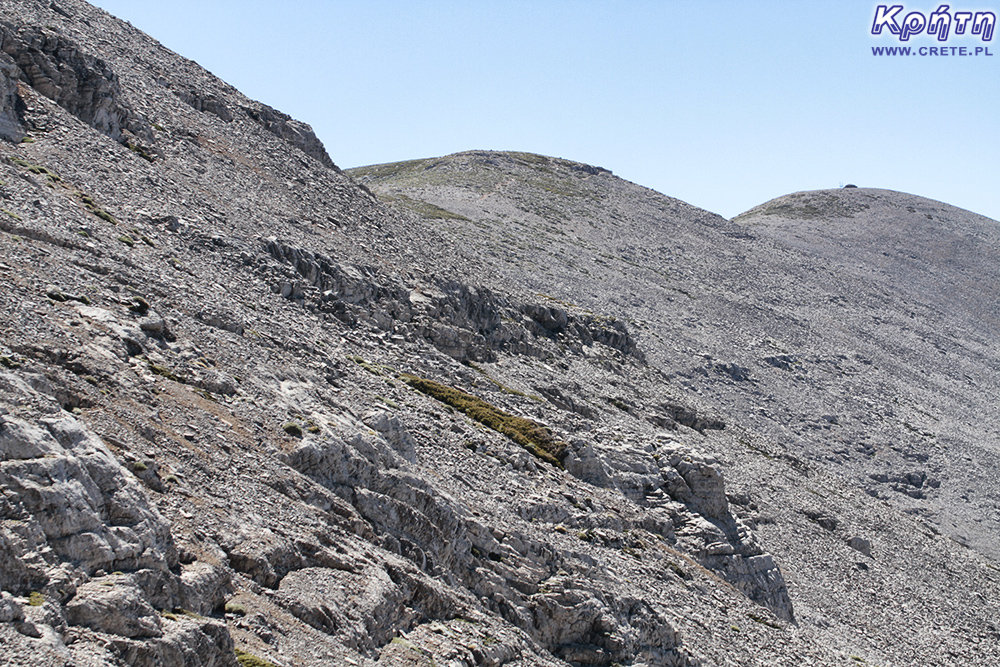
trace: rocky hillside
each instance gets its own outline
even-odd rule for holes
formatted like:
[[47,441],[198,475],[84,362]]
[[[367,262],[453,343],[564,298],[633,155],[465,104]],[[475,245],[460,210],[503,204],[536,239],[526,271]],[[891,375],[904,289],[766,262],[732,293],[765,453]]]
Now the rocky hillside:
[[856,665],[989,665],[1000,656],[995,425],[988,405],[995,392],[994,297],[955,293],[994,280],[996,222],[909,195],[864,189],[789,196],[729,221],[616,178],[601,168],[527,154],[477,153],[341,172],[308,126],[245,96],[126,24],[78,0],[0,0],[0,489],[0,659],[8,665]]

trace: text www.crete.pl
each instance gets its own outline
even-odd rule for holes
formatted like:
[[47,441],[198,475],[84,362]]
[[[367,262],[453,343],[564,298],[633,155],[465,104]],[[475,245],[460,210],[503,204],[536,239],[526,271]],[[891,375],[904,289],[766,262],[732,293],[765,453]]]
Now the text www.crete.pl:
[[979,47],[935,46],[933,47],[872,47],[872,54],[876,56],[994,56],[988,47]]

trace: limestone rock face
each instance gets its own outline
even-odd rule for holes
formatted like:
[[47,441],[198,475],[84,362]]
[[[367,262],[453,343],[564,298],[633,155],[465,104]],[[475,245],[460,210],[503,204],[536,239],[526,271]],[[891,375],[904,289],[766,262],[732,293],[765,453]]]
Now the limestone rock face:
[[25,135],[21,115],[23,111],[23,103],[17,91],[18,71],[15,63],[6,54],[0,53],[0,138],[16,143],[21,141]]
[[248,116],[263,126],[266,130],[287,141],[329,168],[339,170],[329,156],[324,146],[315,135],[309,124],[293,119],[289,116],[266,105],[258,103],[254,106],[243,108]]
[[0,25],[0,41],[4,53],[10,57],[17,66],[25,83],[64,108],[79,119],[115,140],[124,143],[135,137],[147,142],[153,140],[150,126],[124,102],[117,76],[103,61],[83,52],[76,44],[64,37],[34,26],[17,27],[5,22]]
[[105,577],[97,581],[91,581],[77,588],[76,595],[66,606],[66,618],[70,624],[83,626],[109,634],[132,638],[161,637],[163,633],[160,616],[143,597],[138,587],[125,577]]

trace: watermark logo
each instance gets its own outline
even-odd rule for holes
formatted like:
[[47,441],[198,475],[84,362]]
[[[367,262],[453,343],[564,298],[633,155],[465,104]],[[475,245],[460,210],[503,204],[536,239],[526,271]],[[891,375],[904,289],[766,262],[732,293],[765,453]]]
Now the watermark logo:
[[877,5],[871,31],[871,35],[880,35],[886,30],[903,42],[908,41],[911,36],[924,33],[937,36],[938,41],[946,41],[953,28],[955,35],[964,35],[968,31],[973,35],[980,35],[983,42],[992,41],[997,19],[996,14],[991,11],[949,11],[949,5],[941,5],[928,16],[918,11],[910,11],[900,18],[904,10],[904,5]]
[[[964,37],[980,43],[992,41],[997,23],[996,13],[992,11],[952,11],[949,5],[941,5],[928,14],[920,11],[906,11],[903,5],[880,5],[876,7],[871,29],[871,35],[895,37],[901,42],[906,43],[913,37],[923,34],[935,38],[939,42],[945,42],[954,37]],[[872,47],[873,55],[930,55],[993,56],[989,46],[938,46],[913,48],[907,47]]]

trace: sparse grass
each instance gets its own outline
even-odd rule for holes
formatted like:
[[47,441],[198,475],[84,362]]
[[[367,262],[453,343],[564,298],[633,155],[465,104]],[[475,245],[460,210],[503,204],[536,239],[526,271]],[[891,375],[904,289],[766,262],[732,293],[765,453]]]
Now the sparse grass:
[[767,619],[752,613],[748,613],[747,615],[750,619],[759,624],[776,629],[781,630],[785,629],[781,625],[773,622]]
[[370,178],[373,180],[379,180],[398,176],[409,171],[414,171],[418,168],[423,166],[430,161],[426,159],[418,159],[403,162],[375,165],[349,170],[350,175],[354,178],[360,180],[364,178]]
[[370,373],[380,377],[385,376],[385,369],[381,366],[377,364],[367,362],[366,360],[359,356],[350,355],[346,358],[357,364]]
[[237,648],[234,652],[238,663],[242,667],[276,667],[273,663]]
[[243,616],[247,615],[247,610],[245,606],[239,603],[231,602],[227,602],[225,606],[225,613],[229,614],[233,614]]
[[88,211],[97,217],[111,224],[117,225],[118,221],[110,214],[97,205],[92,197],[83,193],[77,192],[78,197]]
[[462,412],[474,420],[506,436],[540,459],[560,468],[566,454],[567,444],[557,440],[548,429],[528,419],[511,415],[479,398],[433,381],[403,373],[399,378],[415,389]]
[[55,173],[42,166],[33,164],[21,159],[15,158],[10,159],[14,164],[22,167],[32,173],[45,176],[53,183],[60,182],[62,179]]
[[282,429],[290,436],[298,438],[302,438],[304,434],[302,427],[297,423],[293,421],[289,421],[282,425]]
[[91,212],[98,217],[103,220],[112,224],[117,224],[117,220],[113,216],[102,209],[92,209]]
[[133,239],[126,235],[118,237],[118,241],[130,247],[134,247],[135,243]]
[[155,159],[153,155],[145,148],[137,144],[128,141],[125,145],[130,150],[135,153],[142,158],[152,163]]
[[375,398],[386,406],[395,410],[399,410],[401,409],[400,405],[391,399],[380,395],[375,396]]
[[147,362],[149,368],[153,373],[182,384],[185,384],[184,380],[179,377],[168,368],[155,364],[151,362]]
[[37,591],[32,591],[28,597],[28,606],[40,606],[44,604],[45,600],[45,596],[41,593]]
[[606,398],[607,402],[616,408],[626,413],[630,412],[630,408],[625,402],[620,399],[616,398]]
[[2,212],[10,217],[19,221],[23,221],[23,218],[21,216],[6,209],[0,209]]
[[469,221],[466,217],[452,212],[426,201],[411,198],[405,195],[398,195],[394,196],[382,196],[383,201],[392,202],[396,203],[416,213],[422,217],[428,219],[441,219],[445,220],[452,219],[456,220]]
[[0,364],[4,367],[12,370],[20,368],[21,364],[17,362],[6,356],[0,356]]

